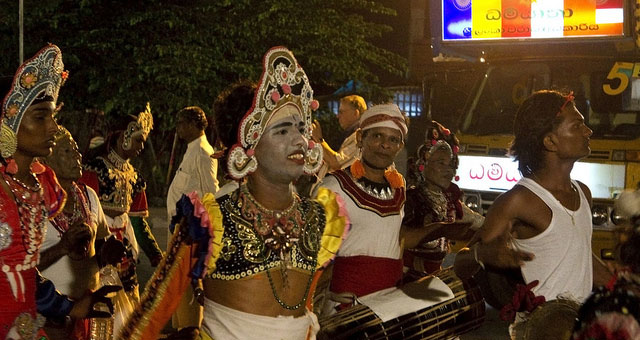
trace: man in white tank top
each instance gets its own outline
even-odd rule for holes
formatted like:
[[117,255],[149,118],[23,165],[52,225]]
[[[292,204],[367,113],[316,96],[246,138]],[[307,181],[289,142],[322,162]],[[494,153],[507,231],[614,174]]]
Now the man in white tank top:
[[591,219],[591,193],[587,186],[570,178],[574,163],[590,153],[589,141],[593,131],[585,125],[584,118],[575,105],[572,94],[564,95],[557,91],[537,91],[524,101],[517,112],[514,124],[514,139],[509,153],[519,162],[519,169],[524,177],[512,189],[498,197],[489,210],[479,236],[480,242],[473,246],[471,251],[456,258],[456,272],[475,259],[481,265],[488,264],[498,267],[520,267],[525,283],[540,282],[532,290],[536,296],[544,296],[547,302],[561,297],[572,299],[580,303],[586,298],[592,289],[594,269],[607,270],[604,266],[592,267],[601,262],[592,260],[591,243],[592,226]]

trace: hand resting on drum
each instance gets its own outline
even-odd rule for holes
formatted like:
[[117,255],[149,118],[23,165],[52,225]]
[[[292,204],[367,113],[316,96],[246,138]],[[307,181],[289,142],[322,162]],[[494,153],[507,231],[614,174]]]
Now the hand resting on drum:
[[409,249],[417,247],[421,243],[432,241],[443,237],[456,240],[464,240],[470,238],[471,235],[467,235],[470,231],[471,223],[451,221],[444,221],[427,224],[420,228],[408,228],[403,225],[400,236],[404,243],[404,248]]

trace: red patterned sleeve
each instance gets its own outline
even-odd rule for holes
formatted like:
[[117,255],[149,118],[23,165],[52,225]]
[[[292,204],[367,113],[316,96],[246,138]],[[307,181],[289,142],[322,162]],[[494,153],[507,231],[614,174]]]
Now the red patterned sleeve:
[[136,193],[134,197],[130,208],[129,215],[133,217],[139,216],[140,217],[148,217],[148,205],[146,196],[146,192],[143,190]]

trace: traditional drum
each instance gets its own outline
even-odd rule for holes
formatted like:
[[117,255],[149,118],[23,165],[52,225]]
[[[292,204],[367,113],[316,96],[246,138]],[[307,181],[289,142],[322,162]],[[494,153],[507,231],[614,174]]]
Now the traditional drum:
[[[509,329],[513,340],[543,340],[547,339],[566,340],[570,339],[577,316],[578,318],[579,303],[568,299],[559,298],[559,299],[546,302],[535,309],[529,314],[525,322],[518,323]],[[553,324],[553,328],[548,326]]]
[[486,302],[497,310],[501,310],[506,305],[512,302],[513,296],[516,291],[517,284],[525,285],[520,269],[499,269],[487,267],[486,269],[481,269],[473,276],[481,291]]
[[485,304],[480,291],[476,283],[472,281],[461,281],[453,271],[451,267],[440,272],[436,275],[454,292],[454,298],[415,312],[384,322],[368,307],[364,305],[356,305],[332,315],[320,319],[321,330],[317,339],[372,339],[443,339],[464,333],[477,328],[483,323],[485,315]]

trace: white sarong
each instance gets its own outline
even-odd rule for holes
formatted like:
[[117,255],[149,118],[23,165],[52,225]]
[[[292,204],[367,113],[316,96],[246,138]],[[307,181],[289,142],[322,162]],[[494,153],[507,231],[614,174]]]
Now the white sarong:
[[243,312],[222,305],[205,298],[204,309],[204,317],[201,329],[206,334],[202,339],[207,339],[207,337],[218,340],[248,340],[252,339],[271,340],[315,340],[320,327],[316,316],[313,312],[306,310],[305,315],[300,317],[286,316],[270,317]]

